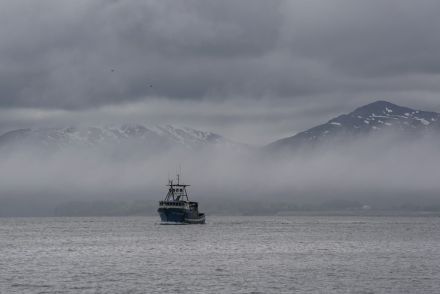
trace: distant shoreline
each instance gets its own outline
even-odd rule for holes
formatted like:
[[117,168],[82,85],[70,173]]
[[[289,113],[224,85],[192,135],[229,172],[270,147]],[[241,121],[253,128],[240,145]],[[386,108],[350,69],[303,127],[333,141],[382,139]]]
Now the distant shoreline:
[[[328,216],[329,217],[335,216],[344,217],[344,216],[351,217],[440,217],[440,211],[412,211],[390,210],[373,210],[369,211],[353,210],[345,210],[331,211],[316,210],[312,211],[283,211],[273,214],[254,214],[226,213],[208,214],[208,218],[211,217],[293,217],[297,216],[324,217]],[[120,218],[129,217],[159,217],[154,214],[107,214],[79,214],[77,215],[19,215],[15,216],[11,215],[5,216],[0,216],[0,218],[79,218],[122,217]]]

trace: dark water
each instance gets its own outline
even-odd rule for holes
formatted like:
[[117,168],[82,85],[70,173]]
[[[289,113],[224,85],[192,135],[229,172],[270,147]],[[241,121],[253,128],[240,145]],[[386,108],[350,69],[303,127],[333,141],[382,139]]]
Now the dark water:
[[133,218],[0,218],[0,293],[7,293],[360,293],[440,293],[440,217],[435,217],[242,217],[210,217],[207,225],[177,226],[161,226],[156,224],[158,218],[139,217]]

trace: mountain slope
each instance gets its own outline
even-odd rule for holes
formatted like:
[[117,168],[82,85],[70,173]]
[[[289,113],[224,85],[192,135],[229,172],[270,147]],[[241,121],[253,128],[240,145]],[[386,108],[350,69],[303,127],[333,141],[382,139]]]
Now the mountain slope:
[[198,149],[207,146],[216,146],[218,145],[232,147],[241,145],[214,133],[197,130],[185,127],[183,128],[177,128],[169,125],[165,126],[157,126],[150,128],[138,124],[134,125],[111,126],[99,127],[82,127],[48,128],[24,129],[14,130],[6,133],[0,136],[0,148],[13,150],[19,148],[35,147],[49,151],[58,150],[68,148],[92,148],[137,146],[153,151],[158,150],[162,150],[176,147],[191,150]]
[[278,140],[266,146],[267,150],[288,149],[294,149],[303,146],[309,146],[331,141],[336,141],[349,138],[357,137],[374,132],[379,132],[387,130],[394,130],[402,134],[416,134],[431,130],[436,130],[440,129],[440,114],[434,112],[422,111],[396,105],[386,101],[377,101],[355,109],[352,113],[341,115],[328,121],[328,122],[299,133],[293,136]]

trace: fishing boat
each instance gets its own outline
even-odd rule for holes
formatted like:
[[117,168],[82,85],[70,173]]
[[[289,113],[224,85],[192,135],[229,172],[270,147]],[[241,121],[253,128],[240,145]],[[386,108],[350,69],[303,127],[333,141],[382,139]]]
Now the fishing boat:
[[180,183],[180,176],[178,173],[177,178],[177,184],[172,181],[174,180],[169,180],[167,187],[169,187],[168,192],[164,199],[165,200],[160,201],[158,210],[161,220],[161,224],[205,224],[205,214],[198,211],[198,202],[190,201],[188,196],[187,189],[188,185]]

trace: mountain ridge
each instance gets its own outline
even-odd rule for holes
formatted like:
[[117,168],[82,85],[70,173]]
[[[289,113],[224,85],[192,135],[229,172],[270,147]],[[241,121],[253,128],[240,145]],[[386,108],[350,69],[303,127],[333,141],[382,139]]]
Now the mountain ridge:
[[220,135],[212,132],[202,131],[187,127],[175,127],[170,125],[149,127],[139,124],[124,124],[120,126],[86,127],[78,127],[74,126],[64,127],[42,128],[30,128],[13,130],[0,135],[0,148],[11,148],[31,146],[46,148],[50,151],[63,149],[69,147],[76,147],[89,148],[102,147],[108,145],[134,144],[160,150],[168,148],[177,147],[191,150],[210,146],[219,145],[231,147],[241,145]]
[[[0,149],[10,148],[12,150],[29,146],[41,147],[42,149],[55,150],[72,147],[98,148],[107,145],[115,145],[133,144],[143,148],[160,151],[176,146],[188,150],[196,150],[206,147],[218,147],[237,150],[248,149],[249,145],[232,141],[219,134],[207,131],[202,131],[187,127],[178,127],[170,125],[147,127],[141,124],[123,124],[118,126],[110,125],[98,127],[93,126],[79,127],[75,126],[46,128],[29,128],[12,130],[0,135]],[[291,136],[280,139],[261,147],[264,151],[277,151],[282,149],[293,150],[302,146],[313,146],[332,141],[338,141],[349,138],[353,138],[385,130],[396,130],[401,133],[410,134],[417,134],[433,130],[440,132],[440,113],[418,110],[402,106],[383,100],[379,100],[356,108],[351,112],[334,117],[326,122]]]
[[303,146],[317,145],[317,144],[340,138],[350,138],[383,130],[396,130],[401,133],[412,134],[419,133],[430,130],[440,130],[440,113],[412,109],[407,107],[400,106],[384,100],[377,100],[377,101],[361,106],[347,114],[343,114],[331,119],[327,122],[298,133],[294,135],[277,140],[265,146],[265,150],[290,149],[294,149]]

